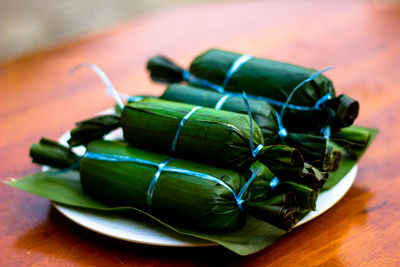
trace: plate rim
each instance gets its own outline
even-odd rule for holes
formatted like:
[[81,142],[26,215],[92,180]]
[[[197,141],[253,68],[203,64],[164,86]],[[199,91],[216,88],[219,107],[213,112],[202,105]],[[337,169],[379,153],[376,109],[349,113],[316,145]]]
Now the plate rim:
[[[52,202],[53,206],[62,214],[75,223],[87,229],[103,235],[117,239],[140,244],[152,245],[170,247],[199,247],[216,246],[220,244],[199,238],[193,237],[193,240],[203,241],[205,242],[194,243],[178,240],[178,243],[169,243],[165,242],[163,243],[151,241],[151,238],[147,240],[126,238],[126,237],[116,234],[111,233],[107,231],[103,231],[90,224],[87,224],[78,219],[68,211],[69,210],[83,214],[90,214],[90,211],[86,211],[79,209],[75,209],[71,207],[62,206]],[[317,210],[313,211],[308,214],[294,226],[294,228],[298,227],[320,216],[334,206],[345,196],[352,186],[357,175],[358,167],[356,164],[343,178],[340,182],[330,189],[319,194],[317,201]],[[332,194],[336,193],[337,190],[340,194],[334,201],[330,202],[325,209],[318,210],[318,199],[320,199],[321,195]],[[97,222],[91,222],[96,225],[100,223]],[[170,230],[173,233],[178,235],[180,234]],[[342,186],[345,189],[339,190]]]
[[[150,241],[145,241],[145,239],[131,239],[118,235],[107,232],[102,231],[94,227],[90,227],[89,225],[82,223],[82,221],[76,220],[71,215],[68,210],[73,210],[74,212],[85,213],[91,213],[69,207],[68,207],[51,202],[51,203],[55,208],[59,212],[64,216],[73,222],[89,230],[102,235],[124,241],[134,243],[148,245],[167,247],[201,247],[218,246],[219,244],[214,242],[208,241],[200,238],[192,237],[194,239],[202,240],[205,242],[193,243],[182,241],[178,241],[182,243],[171,243],[163,242],[165,243]],[[173,230],[169,230],[174,233],[175,233]],[[100,224],[97,221],[96,224]],[[180,233],[176,233],[178,235]],[[164,228],[167,229],[169,228]],[[185,234],[180,234],[183,235]],[[187,236],[190,237],[192,236]]]

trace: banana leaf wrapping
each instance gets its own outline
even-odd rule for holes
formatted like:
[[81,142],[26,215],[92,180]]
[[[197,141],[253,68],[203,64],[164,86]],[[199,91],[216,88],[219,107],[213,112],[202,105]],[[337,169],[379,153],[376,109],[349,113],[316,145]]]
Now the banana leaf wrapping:
[[156,56],[149,60],[147,67],[153,80],[170,83],[186,81],[190,84],[222,92],[240,92],[244,90],[249,94],[249,98],[258,96],[267,101],[280,111],[293,91],[298,85],[302,84],[290,99],[282,119],[285,126],[289,131],[318,133],[323,128],[329,125],[333,133],[343,128],[351,125],[358,115],[359,103],[355,100],[345,95],[336,96],[332,82],[324,75],[313,77],[315,70],[286,63],[248,56],[216,49],[211,49],[195,58],[187,71],[166,58],[161,56]]
[[[248,101],[252,117],[260,128],[263,135],[265,145],[284,144],[299,149],[305,160],[325,171],[332,171],[336,170],[341,160],[341,154],[340,150],[327,147],[327,142],[324,137],[317,135],[298,133],[287,132],[281,124],[279,120],[279,116],[273,107],[264,101],[249,99]],[[234,96],[211,91],[192,86],[186,86],[178,84],[171,84],[166,89],[164,93],[159,97],[162,99],[202,106],[245,114],[249,113],[247,107],[241,96]]]
[[[115,212],[124,212],[124,215],[135,218],[138,215],[143,214],[152,220],[148,222],[155,222],[154,227],[164,227],[169,229],[173,232],[187,236],[196,237],[215,242],[240,255],[248,255],[256,252],[272,244],[286,232],[270,224],[249,215],[246,217],[244,226],[237,231],[220,233],[208,233],[174,225],[165,222],[144,211],[127,206],[123,206],[107,205],[93,198],[83,192],[78,171],[65,169],[62,171],[56,171],[52,170],[45,172],[39,172],[20,179],[6,179],[4,183],[15,188],[49,199],[58,205],[66,205],[70,207],[82,208],[89,212],[101,212],[102,216],[113,217]],[[43,139],[39,144],[35,144],[32,148],[31,154],[39,153],[43,155],[35,159],[39,162],[42,161],[50,161],[57,166],[70,166],[78,157],[68,149],[61,147],[57,144],[51,141]],[[324,186],[324,190],[331,188],[341,180],[353,167],[375,137],[377,133],[376,129],[365,128],[352,126],[355,131],[368,132],[370,137],[368,142],[362,151],[359,152],[357,158],[349,157],[345,154],[339,169],[332,174]],[[282,196],[277,195],[265,202],[274,203],[281,202]],[[275,194],[279,194],[279,190],[283,190],[283,187],[276,187],[271,191]],[[301,214],[308,212],[304,209],[299,209]],[[61,153],[57,158],[54,152]],[[49,150],[53,152],[48,154]]]
[[[309,185],[316,189],[321,188],[327,178],[327,174],[319,171],[309,164],[305,164],[301,155],[296,149],[283,145],[263,146],[264,142],[261,130],[254,121],[251,128],[249,116],[232,112],[198,107],[192,105],[156,99],[143,99],[142,101],[131,103],[125,106],[120,116],[120,123],[122,127],[125,140],[136,147],[152,150],[162,153],[224,167],[237,169],[252,163],[256,158],[265,165],[282,180],[295,180]],[[114,126],[118,126],[111,118],[102,120],[101,117],[78,123],[78,127],[71,131],[71,138],[68,142],[72,146],[83,144],[91,139],[92,133],[86,129],[93,124],[102,121],[106,123],[105,128],[109,127],[108,121],[112,121]],[[92,136],[99,138],[95,130]],[[108,115],[113,117],[118,121],[118,116]],[[258,150],[257,155],[253,152]]]
[[[247,214],[289,231],[300,218],[300,208],[310,210],[314,207],[307,204],[311,201],[315,204],[316,198],[310,197],[306,200],[296,201],[296,195],[303,197],[302,191],[305,186],[294,183],[294,187],[290,191],[275,193],[271,183],[275,178],[274,174],[264,165],[257,161],[242,172],[210,166],[179,159],[173,159],[167,156],[135,148],[121,142],[97,140],[88,144],[86,154],[80,159],[79,164],[70,165],[68,169],[75,168],[79,169],[80,179],[84,192],[105,203],[117,207],[130,206],[150,213],[170,223],[181,225],[194,229],[205,231],[230,231],[240,228],[243,224]],[[77,157],[73,152],[58,144],[43,138],[40,143],[31,146],[30,154],[34,162],[56,166],[66,166]],[[60,153],[51,154],[58,149]],[[54,155],[50,159],[49,154]]]
[[365,148],[370,141],[371,137],[372,137],[370,132],[364,128],[358,127],[349,127],[343,129],[337,133],[335,133],[330,137],[331,141],[340,147],[343,151],[345,151],[347,156],[358,159],[365,149]]

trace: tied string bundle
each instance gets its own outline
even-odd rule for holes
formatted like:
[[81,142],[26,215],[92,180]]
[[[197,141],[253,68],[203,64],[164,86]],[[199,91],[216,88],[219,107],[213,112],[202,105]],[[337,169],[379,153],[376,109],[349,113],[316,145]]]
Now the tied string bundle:
[[[250,95],[246,94],[246,98],[265,101],[270,104],[281,108],[280,113],[276,113],[279,129],[278,134],[283,142],[288,133],[286,129],[283,125],[283,121],[284,115],[287,109],[297,110],[301,111],[324,110],[327,101],[333,98],[333,95],[331,91],[319,99],[314,106],[310,107],[295,105],[291,104],[290,102],[297,91],[305,84],[310,82],[323,73],[332,69],[332,67],[328,67],[315,73],[298,84],[291,92],[288,96],[285,102],[283,102],[260,96]],[[232,96],[242,96],[238,93],[226,92],[225,88],[229,82],[234,73],[238,71],[246,62],[253,58],[251,55],[242,55],[233,62],[229,70],[228,70],[221,86],[213,83],[205,79],[201,79],[191,74],[189,70],[184,70],[168,60],[164,58],[161,59],[168,61],[169,66],[175,65],[176,69],[182,71],[182,79],[188,83],[202,87],[211,89],[220,93],[225,93],[216,104],[214,109],[221,109],[225,102]],[[337,153],[327,154],[329,139],[331,134],[331,130],[329,124],[320,129],[321,136],[326,140],[325,155],[329,155],[334,163],[330,169],[331,170],[336,170],[340,163],[340,155]],[[132,97],[130,101],[134,102],[136,97]],[[246,105],[248,105],[248,101],[246,101]]]
[[[224,182],[217,178],[207,174],[174,167],[167,166],[167,164],[174,160],[174,158],[170,158],[158,164],[150,161],[132,157],[126,156],[106,154],[100,153],[86,152],[83,157],[84,158],[92,159],[102,161],[125,163],[135,163],[147,165],[156,167],[157,169],[151,181],[147,191],[147,204],[150,209],[152,205],[153,199],[154,190],[162,172],[167,172],[187,175],[211,181],[224,187],[231,192],[239,210],[242,212],[244,211],[242,204],[246,201],[243,198],[246,191],[257,175],[251,168],[249,170],[251,171],[252,175],[241,189],[237,195],[232,188]],[[279,184],[279,180],[275,177],[270,184],[270,190],[272,190]]]
[[[325,101],[332,98],[332,94],[330,93],[321,98],[314,107],[303,107],[290,104],[290,101],[296,91],[304,84],[311,81],[321,74],[331,69],[333,69],[330,67],[317,72],[303,81],[295,87],[285,102],[279,102],[279,105],[282,106],[280,113],[276,113],[279,126],[279,131],[278,133],[282,140],[287,136],[287,131],[283,125],[282,119],[286,109],[300,109],[298,110],[322,109]],[[137,102],[143,100],[143,97],[139,96],[131,96],[120,93],[116,90],[107,76],[98,66],[88,63],[84,63],[76,66],[70,71],[71,74],[82,68],[88,68],[94,71],[106,85],[106,93],[112,96],[121,110],[125,106],[122,100],[125,100],[129,102]],[[188,79],[201,81],[205,84],[210,84],[209,88],[214,89],[220,93],[224,93],[224,88],[229,81],[232,75],[247,61],[253,57],[249,55],[243,55],[236,60],[228,72],[222,87],[211,83],[204,79],[199,79],[190,74],[190,72],[186,70],[183,75]],[[262,97],[249,95],[244,92],[242,94],[234,93],[225,93],[217,103],[215,107],[217,110],[221,109],[223,105],[229,97],[236,96],[243,96],[250,115],[251,113],[247,98],[251,99],[264,100],[267,102],[276,101],[271,99],[267,99]],[[330,132],[330,127],[326,126],[320,130],[324,138],[329,142]],[[187,114],[181,122],[182,128],[189,116],[202,107],[196,106]],[[181,130],[178,130],[172,146],[172,151],[175,151],[176,141]],[[252,124],[251,116],[250,118],[250,123]],[[261,147],[258,151],[262,149]]]
[[[84,63],[76,66],[71,70],[71,74],[82,68],[88,68],[94,71],[106,85],[106,93],[112,96],[121,110],[125,107],[122,99],[132,102],[142,101],[143,97],[137,96],[131,96],[119,93],[114,87],[105,73],[96,65],[88,63]],[[216,111],[220,109],[228,98],[232,96],[242,96],[245,102],[248,112],[250,124],[250,147],[252,156],[255,158],[260,150],[265,146],[259,144],[255,150],[253,147],[253,125],[250,107],[247,99],[248,97],[244,90],[242,94],[229,93],[224,95],[217,103],[215,107]],[[278,133],[282,140],[287,136],[287,131],[284,127],[281,119],[286,108],[290,105],[289,102],[292,96],[297,89],[301,87],[301,85],[312,80],[320,74],[330,69],[329,68],[315,74],[297,86],[284,104],[280,114],[277,113],[279,127],[279,131]],[[180,133],[184,125],[191,115],[202,107],[200,106],[196,106],[184,116],[180,123],[170,150],[175,151],[177,141]],[[247,55],[240,58],[235,62],[229,72],[224,82],[225,86],[234,72],[251,57]],[[326,136],[327,140],[330,136]]]
[[[127,100],[131,102],[136,102],[142,100],[142,97],[138,96],[130,96],[123,94],[119,93],[115,88],[105,73],[97,66],[93,64],[88,63],[84,63],[76,66],[71,70],[71,74],[79,69],[84,68],[88,68],[94,71],[100,78],[106,86],[106,93],[111,95],[114,99],[120,109],[123,109],[125,106],[122,99]],[[247,98],[246,94],[244,90],[242,95],[248,109],[248,112],[250,124],[250,146],[251,154],[255,159],[259,151],[264,147],[261,143],[254,150],[253,145],[253,124],[250,107]],[[186,114],[180,122],[171,146],[171,151],[174,152],[175,151],[179,136],[183,128],[190,116],[198,110],[202,108],[201,106],[195,106]],[[219,102],[220,108],[227,97],[223,97]],[[281,134],[287,131],[282,127],[280,131],[280,136],[283,137]]]
[[[278,133],[282,140],[287,136],[287,130],[284,128],[282,119],[286,109],[303,110],[320,110],[324,109],[324,104],[327,100],[332,99],[332,93],[330,92],[317,101],[314,107],[307,107],[290,104],[290,101],[297,90],[304,84],[311,81],[323,73],[333,68],[329,67],[317,72],[297,85],[290,94],[285,102],[282,102],[260,96],[248,95],[243,91],[244,98],[259,100],[263,100],[269,103],[282,107],[280,113],[276,113],[280,130]],[[224,88],[229,81],[230,77],[246,62],[253,57],[248,55],[244,55],[239,58],[233,63],[231,68],[228,72],[222,86],[215,85],[204,79],[195,78],[187,69],[183,74],[184,80],[196,85],[213,89],[220,93],[225,93],[220,99],[215,106],[215,109],[221,109],[225,102],[232,96],[239,96],[241,94],[225,92]],[[321,134],[328,142],[330,135],[330,128],[328,125],[321,129]],[[127,99],[132,102],[137,101],[137,97],[133,96]],[[246,105],[248,105],[248,101],[246,99]]]
[[[283,145],[274,145],[264,146],[261,138],[258,125],[253,125],[253,121],[249,104],[245,92],[242,96],[244,100],[247,111],[249,124],[249,135],[242,136],[249,140],[250,156],[247,156],[243,148],[240,157],[229,155],[214,159],[215,153],[212,159],[216,165],[220,165],[238,168],[251,163],[258,159],[274,172],[280,179],[289,180],[295,180],[300,183],[305,184],[317,191],[319,191],[329,175],[315,169],[312,165],[305,163],[301,155],[296,149]],[[119,117],[114,115],[105,115],[77,123],[78,127],[71,130],[71,139],[67,142],[72,146],[74,146],[87,143],[103,135],[113,129],[121,126]],[[193,114],[202,109],[202,106],[192,106],[189,111],[185,106],[186,113],[177,125],[177,129],[174,134],[170,148],[162,150],[167,153],[174,153],[179,157],[185,157],[200,159],[209,163],[210,154],[208,150],[199,152],[198,148],[193,144],[193,140],[185,135],[184,143],[180,146],[180,150],[176,151],[180,135],[187,122]],[[140,126],[136,127],[137,121],[135,117],[140,115],[140,113],[133,113],[128,109],[130,116],[133,120],[124,119],[129,122],[122,125],[126,140],[134,145],[141,146],[146,149],[148,144],[150,146],[156,143],[155,148],[158,152],[165,143],[164,138],[160,144],[153,137],[153,142],[149,144],[147,136],[144,140],[137,141],[138,135],[143,128],[153,132],[154,126],[147,125],[154,117],[141,122]],[[117,103],[122,110],[125,107],[120,98],[120,94],[115,89],[105,74],[96,66],[89,64],[80,64],[75,69],[84,67],[88,67],[98,74],[107,86],[107,91],[116,98]],[[174,104],[168,101],[157,103],[156,107],[163,109],[170,109]],[[240,118],[244,115],[223,111],[224,118],[229,114],[229,118],[233,116]],[[283,140],[287,131],[280,123],[279,134]],[[257,140],[254,147],[254,128],[257,128]],[[222,140],[218,143],[212,143],[216,146],[225,147],[220,142],[227,142]],[[211,116],[221,116],[219,110],[217,113],[213,112]],[[231,132],[229,124],[227,125],[226,131]],[[236,145],[229,149],[237,150]],[[162,131],[159,126],[156,130],[158,132]],[[125,112],[122,116],[128,117]],[[220,153],[218,149],[214,152]],[[108,124],[109,120],[113,123]],[[244,127],[241,131],[246,130]]]
[[[189,70],[184,70],[182,74],[182,79],[187,82],[198,86],[211,89],[216,91],[220,93],[226,93],[226,97],[223,101],[221,98],[221,106],[228,97],[233,96],[237,96],[239,93],[227,93],[225,89],[233,74],[243,65],[248,61],[253,58],[251,55],[242,55],[234,61],[231,67],[226,74],[225,78],[221,86],[213,83],[205,79],[201,79],[191,74]],[[329,67],[317,72],[308,78],[304,80],[295,87],[291,93],[287,98],[286,102],[278,101],[273,99],[260,96],[248,95],[248,99],[254,99],[266,101],[269,104],[281,107],[281,115],[283,114],[283,110],[287,108],[289,109],[305,111],[318,110],[324,110],[326,101],[333,98],[331,91],[322,97],[316,102],[314,106],[310,107],[295,105],[289,103],[294,94],[302,85],[315,79],[316,77],[325,72],[332,69],[332,67]]]
[[[153,62],[155,66],[150,66],[151,62],[149,62],[148,69],[151,69],[151,76],[154,81],[165,82],[169,83],[176,82],[185,81],[191,84],[204,88],[208,88],[220,93],[226,93],[225,87],[226,87],[235,72],[236,72],[248,61],[254,57],[246,54],[239,57],[233,62],[224,79],[222,85],[218,85],[209,81],[206,79],[199,78],[192,74],[191,74],[189,70],[185,70],[166,58],[158,56],[151,60],[159,61],[160,69],[157,68],[157,62]],[[310,107],[291,104],[288,101],[284,102],[269,98],[255,95],[248,94],[249,99],[263,100],[272,105],[285,108],[302,111],[324,110],[326,101],[333,98],[331,91],[317,101],[314,106]],[[321,74],[331,69],[333,69],[330,67],[319,71],[299,84],[292,92],[293,93],[304,84],[311,81]],[[160,70],[165,71],[168,67],[171,71],[166,73],[166,75],[160,75]],[[227,93],[226,99],[230,96],[237,96],[239,93]],[[174,70],[179,77],[174,78],[173,72]],[[163,79],[162,77],[170,75],[168,78]],[[293,94],[287,98],[290,100]]]
[[[217,132],[224,135],[228,134],[232,136],[239,147],[232,145],[229,140],[214,141],[214,139],[206,138],[203,142],[213,142],[215,152],[219,154],[217,158],[215,154],[210,158],[210,151],[196,147],[192,138],[185,134],[184,143],[179,146],[180,134],[187,121],[193,114],[202,109],[201,107],[186,105],[174,102],[155,99],[147,99],[125,106],[122,101],[120,95],[115,89],[108,78],[102,70],[93,64],[81,64],[74,68],[73,72],[83,67],[92,69],[102,80],[122,111],[120,116],[110,114],[100,116],[77,123],[77,127],[71,130],[71,137],[68,141],[70,146],[84,145],[93,140],[100,138],[111,131],[122,126],[125,139],[133,145],[147,149],[151,149],[165,153],[174,153],[180,157],[204,161],[213,165],[239,168],[254,160],[254,157],[248,155],[242,144],[249,137],[241,114],[223,111],[216,111],[208,108],[202,113],[204,118],[216,116],[219,123],[207,124],[196,124],[191,126],[206,133],[209,126],[213,132],[218,128],[223,127]],[[266,147],[259,146],[255,155],[275,173],[279,175],[294,177],[302,176],[304,161],[300,153],[294,148],[282,145],[274,145]],[[155,132],[171,135],[172,128],[166,129],[161,125],[150,125],[153,119],[159,119],[161,123],[166,123],[165,117],[156,112],[161,111],[175,112],[176,107],[182,110],[174,115],[178,120],[183,111],[187,113],[178,124],[169,150],[165,145],[165,140],[158,140]],[[259,128],[256,124],[259,144],[263,142]],[[222,147],[232,150],[233,154],[222,151]],[[233,122],[234,130],[237,135],[231,135]],[[147,134],[151,135],[152,143],[149,138]],[[146,114],[152,114],[150,119]]]
[[[300,204],[296,199],[296,194],[289,191],[282,192],[282,187],[275,192],[275,188],[280,186],[279,179],[275,177],[263,166],[259,164],[249,166],[246,176],[236,176],[231,173],[218,178],[224,172],[220,170],[214,174],[210,168],[207,173],[169,165],[176,159],[172,158],[158,161],[163,155],[149,153],[146,157],[142,158],[143,151],[135,149],[136,153],[129,155],[123,154],[134,148],[125,149],[123,144],[110,141],[96,141],[90,145],[84,155],[79,157],[70,149],[50,140],[42,138],[40,143],[32,145],[30,152],[33,162],[48,165],[52,167],[65,167],[64,169],[47,172],[46,176],[53,177],[74,169],[79,170],[84,191],[93,196],[103,198],[108,196],[115,205],[122,205],[114,200],[119,198],[114,190],[104,186],[114,181],[117,186],[121,180],[126,181],[120,184],[129,189],[131,185],[127,184],[131,179],[140,180],[140,188],[146,189],[145,183],[149,183],[143,196],[132,196],[134,207],[145,207],[140,204],[144,195],[148,211],[152,212],[156,215],[160,213],[160,202],[159,197],[163,195],[160,190],[166,190],[165,184],[177,179],[172,176],[164,176],[161,187],[155,190],[163,173],[177,174],[192,186],[200,183],[207,187],[210,194],[215,194],[215,186],[224,187],[218,194],[225,199],[220,203],[227,206],[234,219],[239,212],[243,216],[247,214],[288,231],[295,225],[300,218]],[[140,165],[156,167],[153,177],[149,181],[148,174],[138,176],[141,169]],[[124,170],[111,176],[105,174],[109,168]],[[157,207],[153,211],[154,198],[157,198]],[[242,178],[246,178],[241,186],[237,183]],[[150,155],[155,155],[153,160],[145,159]],[[201,200],[193,199],[194,203],[202,204]],[[179,160],[178,166],[182,166],[185,161]],[[73,160],[77,161],[70,166],[66,166]],[[49,153],[58,150],[59,153]],[[190,168],[193,164],[185,165]],[[123,178],[126,174],[131,177]],[[109,153],[114,150],[116,154]],[[251,183],[256,183],[252,188]],[[124,149],[118,151],[118,147]],[[171,190],[174,187],[168,186]],[[124,163],[129,165],[119,165]],[[93,166],[98,166],[94,170]],[[227,177],[228,182],[224,182]],[[257,193],[260,189],[262,193]],[[217,200],[215,205],[219,205]],[[215,216],[219,216],[217,211]],[[66,158],[70,159],[67,163]]]
[[[327,150],[327,135],[321,136],[319,132],[314,134],[310,133],[300,133],[290,130],[283,126],[286,122],[282,122],[279,113],[271,105],[264,101],[250,99],[248,100],[252,116],[255,122],[261,129],[264,141],[264,145],[269,145],[284,144],[299,149],[305,160],[320,169],[326,171],[334,171],[340,162],[340,150],[332,147],[332,144]],[[243,114],[248,114],[248,109],[243,99],[243,94],[238,95],[224,94],[189,85],[175,84],[170,84],[160,97],[160,99],[195,105]],[[284,117],[288,113],[285,108]]]
[[[273,99],[254,95],[247,95],[248,99],[262,100],[272,105],[280,107],[282,108],[278,117],[277,115],[281,130],[278,134],[283,138],[287,136],[287,132],[282,123],[282,119],[286,109],[290,109],[303,111],[324,110],[326,101],[333,98],[331,91],[319,99],[314,106],[310,107],[295,105],[290,103],[291,100],[296,91],[304,84],[310,82],[323,73],[332,69],[332,67],[329,67],[317,72],[311,76],[299,83],[292,91],[285,102],[278,101]],[[211,89],[221,93],[226,93],[218,102],[215,108],[219,110],[229,97],[241,95],[237,93],[226,92],[225,88],[234,73],[239,70],[240,67],[248,61],[253,58],[251,55],[243,55],[235,60],[230,69],[229,69],[221,86],[210,82],[205,79],[201,79],[191,74],[189,70],[184,70],[182,74],[182,79],[187,82],[198,86]],[[321,129],[322,134],[328,141],[330,132],[329,125]]]
[[[332,132],[336,133],[342,128],[351,125],[358,115],[359,105],[357,101],[345,95],[335,96],[333,84],[328,78],[322,75],[317,79],[313,78],[309,80],[305,78],[313,75],[314,70],[282,62],[253,57],[249,55],[242,55],[216,49],[212,49],[195,58],[192,62],[189,70],[183,68],[163,56],[155,56],[148,61],[147,68],[153,81],[165,83],[176,83],[185,81],[190,85],[222,93],[228,92],[239,93],[245,88],[249,98],[265,101],[280,110],[285,106],[289,111],[285,119],[288,123],[287,128],[296,132],[311,132],[315,134],[327,125],[331,126]],[[307,80],[301,84],[303,94],[297,94],[291,103],[284,103],[296,84],[300,83],[303,78]],[[312,79],[313,83],[306,83]]]

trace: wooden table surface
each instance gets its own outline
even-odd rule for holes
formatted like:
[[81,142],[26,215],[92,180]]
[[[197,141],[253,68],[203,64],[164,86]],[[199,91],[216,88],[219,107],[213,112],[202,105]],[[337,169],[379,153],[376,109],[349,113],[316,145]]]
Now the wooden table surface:
[[334,67],[327,75],[333,80],[339,93],[345,93],[361,101],[361,111],[356,124],[378,127],[381,133],[360,162],[357,180],[346,196],[335,206],[323,215],[286,235],[270,247],[247,257],[240,257],[220,247],[200,248],[171,248],[142,245],[115,240],[87,230],[68,220],[54,209],[48,200],[0,184],[0,266],[67,266],[80,265],[103,266],[117,265],[150,266],[191,266],[226,263],[232,265],[264,266],[269,265],[384,266],[400,266],[400,52],[400,5],[380,5],[371,3],[342,1],[288,2],[224,2],[186,7],[162,12],[68,44],[32,54],[0,65],[1,89],[0,102],[0,178],[19,177],[38,171],[39,167],[32,164],[28,155],[29,146],[43,136],[57,138],[77,121],[113,105],[113,99],[104,95],[104,86],[90,70],[83,70],[71,76],[67,73],[76,63],[88,62],[96,64],[104,70],[120,92],[135,94],[160,94],[164,86],[151,84],[145,69],[146,60],[157,53],[166,54],[187,67],[192,58],[210,47],[217,47],[295,63],[319,69],[329,66]]

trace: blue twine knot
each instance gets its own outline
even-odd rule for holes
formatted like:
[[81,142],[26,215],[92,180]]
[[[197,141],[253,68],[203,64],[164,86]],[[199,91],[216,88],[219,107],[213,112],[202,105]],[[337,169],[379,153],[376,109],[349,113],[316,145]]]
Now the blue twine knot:
[[278,134],[280,137],[282,141],[288,134],[287,130],[284,128],[281,117],[279,116],[281,115],[276,112],[276,115],[279,129]]
[[274,177],[270,182],[270,189],[273,190],[274,190],[274,189],[279,183],[280,182],[278,178],[276,177]]
[[332,99],[333,97],[331,92],[329,92],[317,101],[314,107],[316,109],[321,110],[325,108],[326,101]]
[[321,134],[325,139],[329,139],[331,134],[331,131],[330,126],[327,126],[321,129]]
[[184,81],[188,81],[191,75],[190,71],[189,70],[185,70],[182,74],[182,78]]

